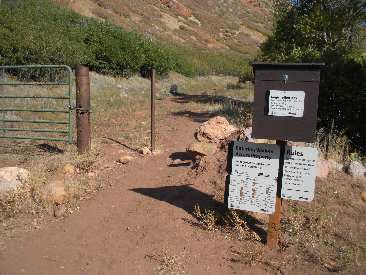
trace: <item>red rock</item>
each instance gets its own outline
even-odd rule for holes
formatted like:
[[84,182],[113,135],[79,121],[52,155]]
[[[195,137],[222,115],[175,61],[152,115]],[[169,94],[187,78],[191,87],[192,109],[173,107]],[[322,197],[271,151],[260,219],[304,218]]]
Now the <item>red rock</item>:
[[189,144],[187,148],[186,149],[187,155],[193,159],[198,155],[201,156],[207,156],[212,155],[217,151],[217,147],[213,143],[199,142],[194,142],[190,144]]
[[64,205],[60,205],[54,212],[54,216],[57,218],[61,217],[65,212],[66,209]]
[[326,160],[322,158],[318,158],[316,174],[316,177],[319,178],[323,179],[327,178],[328,174],[329,174],[330,166],[327,160]]
[[67,196],[67,194],[65,190],[65,186],[63,182],[61,181],[56,181],[47,185],[44,190],[44,193],[46,197],[49,201],[52,201],[58,205],[62,204]]
[[205,142],[218,143],[224,140],[228,137],[235,132],[239,131],[237,130],[239,129],[234,126],[229,124],[229,122],[223,117],[217,116],[205,122],[196,130],[195,135],[196,139],[201,142]]

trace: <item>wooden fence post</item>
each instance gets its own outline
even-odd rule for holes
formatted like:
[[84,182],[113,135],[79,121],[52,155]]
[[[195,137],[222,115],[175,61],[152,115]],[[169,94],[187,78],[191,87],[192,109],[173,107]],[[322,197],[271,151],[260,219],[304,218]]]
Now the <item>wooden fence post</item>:
[[89,67],[80,66],[75,69],[76,79],[76,112],[77,134],[77,145],[79,153],[84,153],[90,151],[90,90]]

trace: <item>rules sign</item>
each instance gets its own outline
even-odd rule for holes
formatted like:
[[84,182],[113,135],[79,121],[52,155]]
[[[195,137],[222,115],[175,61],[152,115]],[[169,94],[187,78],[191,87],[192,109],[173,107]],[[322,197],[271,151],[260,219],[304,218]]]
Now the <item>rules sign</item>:
[[[280,146],[272,144],[259,144],[239,141],[235,141],[233,147],[232,172],[230,176],[230,180],[228,202],[229,208],[244,210],[269,214],[274,213],[276,200],[277,184],[279,173],[280,161]],[[311,148],[292,146],[285,146],[285,153],[283,161],[283,169],[281,193],[281,198],[304,201],[311,201],[314,197],[315,182],[317,158],[317,149]]]

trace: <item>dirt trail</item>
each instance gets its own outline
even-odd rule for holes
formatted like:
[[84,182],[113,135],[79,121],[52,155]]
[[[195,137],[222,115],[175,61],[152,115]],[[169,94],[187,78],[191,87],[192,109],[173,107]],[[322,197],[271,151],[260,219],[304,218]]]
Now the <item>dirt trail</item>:
[[[23,239],[15,239],[8,241],[0,252],[0,274],[144,274],[184,272],[194,274],[231,274],[237,272],[249,274],[259,274],[255,266],[251,269],[233,260],[237,240],[228,239],[225,235],[197,228],[196,219],[191,215],[195,204],[204,205],[212,201],[210,185],[205,185],[200,182],[192,182],[188,175],[191,169],[190,162],[184,155],[186,146],[194,140],[193,133],[200,123],[200,116],[207,119],[207,113],[200,113],[195,110],[191,110],[195,115],[195,120],[188,116],[168,116],[158,126],[161,152],[153,156],[137,156],[131,164],[117,166],[113,169],[99,174],[98,178],[105,186],[102,190],[98,191],[93,198],[83,202],[80,206],[80,210],[66,218],[44,224],[42,228],[24,233]],[[115,161],[120,154],[118,150],[127,150],[123,145],[116,143],[106,145],[101,156],[110,161]],[[164,103],[173,106],[181,103],[174,101]],[[174,132],[168,130],[174,125]],[[266,273],[261,269],[261,274]]]

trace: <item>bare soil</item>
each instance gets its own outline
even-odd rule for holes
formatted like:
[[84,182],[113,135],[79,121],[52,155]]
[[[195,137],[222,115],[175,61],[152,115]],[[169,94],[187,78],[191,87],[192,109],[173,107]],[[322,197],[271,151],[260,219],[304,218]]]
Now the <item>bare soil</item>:
[[[7,274],[284,274],[323,274],[331,271],[358,274],[365,272],[365,203],[361,201],[360,194],[364,186],[343,173],[335,173],[327,180],[317,181],[316,200],[309,204],[298,204],[296,209],[305,209],[311,205],[325,205],[328,215],[339,213],[334,219],[326,216],[325,221],[332,224],[339,234],[338,239],[346,238],[347,232],[342,231],[345,223],[355,238],[355,246],[359,247],[360,253],[351,255],[355,261],[345,267],[337,264],[337,260],[327,256],[321,262],[311,253],[311,247],[317,243],[311,239],[305,241],[299,236],[281,234],[280,249],[270,250],[264,245],[266,225],[266,217],[251,215],[248,224],[258,238],[243,237],[237,231],[218,226],[209,231],[193,214],[195,205],[199,205],[201,210],[222,207],[225,185],[226,151],[222,150],[216,157],[206,158],[195,164],[185,155],[187,144],[194,141],[193,133],[200,124],[209,118],[210,114],[187,102],[184,96],[175,96],[159,102],[159,106],[168,110],[184,105],[185,111],[171,113],[158,123],[158,149],[155,154],[142,156],[120,138],[124,129],[113,126],[127,118],[116,116],[113,124],[105,123],[105,128],[95,130],[93,138],[104,138],[110,142],[103,144],[99,158],[102,168],[95,172],[94,180],[100,183],[101,187],[90,199],[83,201],[73,213],[59,219],[47,218],[35,226],[9,234],[3,227],[0,232],[4,241],[0,250],[0,274]],[[288,224],[293,216],[294,205],[286,202],[284,206],[283,225]],[[130,163],[123,166],[115,161],[124,154],[136,158]],[[298,229],[303,236],[326,233],[308,227],[307,233]],[[319,219],[313,221],[313,226],[328,228]],[[304,216],[311,225],[313,217],[305,211]],[[30,224],[31,217],[25,215],[21,223]],[[308,243],[309,247],[296,244],[296,237],[301,244]],[[298,225],[305,227],[301,220]]]

